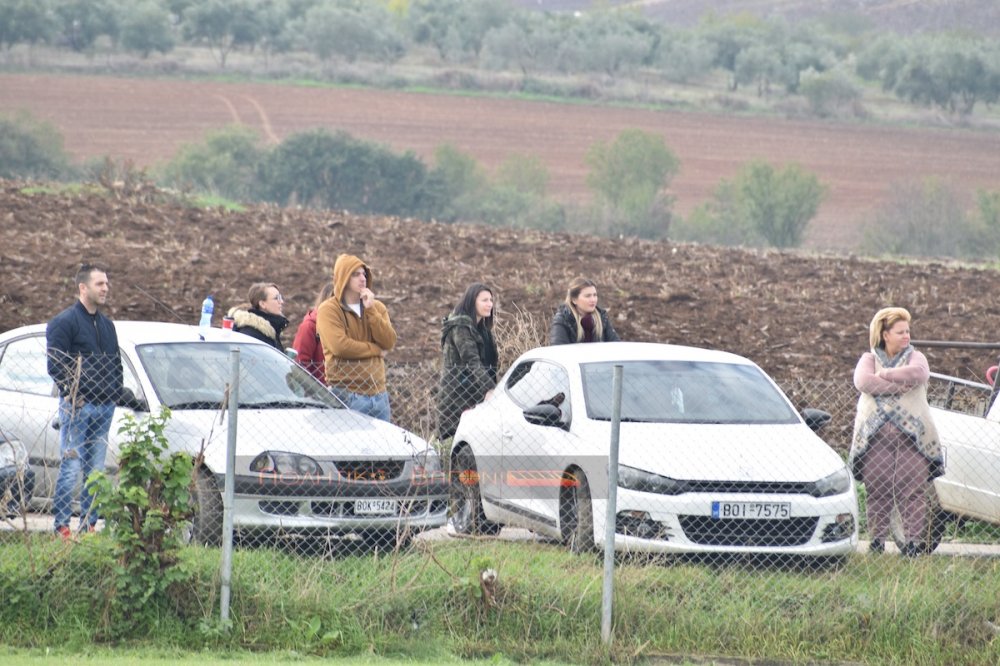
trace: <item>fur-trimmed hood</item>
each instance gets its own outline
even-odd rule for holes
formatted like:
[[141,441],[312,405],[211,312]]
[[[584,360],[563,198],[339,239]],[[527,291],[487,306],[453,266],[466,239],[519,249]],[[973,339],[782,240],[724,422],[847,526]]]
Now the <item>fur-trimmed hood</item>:
[[271,314],[255,308],[251,308],[246,304],[231,307],[227,314],[234,320],[234,331],[246,334],[268,343],[280,350],[284,350],[280,338],[281,332],[289,325],[289,320],[283,316]]

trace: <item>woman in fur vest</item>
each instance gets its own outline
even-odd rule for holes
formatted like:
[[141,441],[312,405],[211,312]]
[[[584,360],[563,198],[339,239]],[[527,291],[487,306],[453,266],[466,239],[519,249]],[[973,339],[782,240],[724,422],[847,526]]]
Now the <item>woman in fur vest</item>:
[[869,325],[871,350],[861,356],[854,373],[854,384],[860,392],[850,459],[851,468],[856,478],[865,483],[867,494],[867,525],[872,539],[869,552],[879,553],[884,551],[893,505],[898,507],[906,537],[905,555],[915,557],[926,551],[924,533],[927,523],[929,484],[943,473],[943,462],[940,444],[927,399],[929,368],[926,357],[910,345],[910,313],[902,307],[888,307],[877,312]]
[[276,284],[259,282],[252,285],[249,290],[247,303],[235,306],[227,313],[233,320],[233,330],[250,336],[267,343],[284,352],[284,348],[280,336],[289,323],[288,319],[283,316],[283,299]]

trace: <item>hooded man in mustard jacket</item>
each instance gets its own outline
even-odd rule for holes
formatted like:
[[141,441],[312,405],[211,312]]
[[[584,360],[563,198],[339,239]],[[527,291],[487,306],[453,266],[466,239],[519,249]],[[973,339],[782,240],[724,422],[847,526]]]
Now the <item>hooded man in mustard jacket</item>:
[[350,408],[386,421],[391,421],[384,357],[395,345],[397,337],[384,304],[376,299],[371,288],[373,284],[372,271],[360,258],[342,253],[336,260],[333,270],[334,295],[321,304],[317,311],[316,328],[324,350],[326,378],[331,390]]

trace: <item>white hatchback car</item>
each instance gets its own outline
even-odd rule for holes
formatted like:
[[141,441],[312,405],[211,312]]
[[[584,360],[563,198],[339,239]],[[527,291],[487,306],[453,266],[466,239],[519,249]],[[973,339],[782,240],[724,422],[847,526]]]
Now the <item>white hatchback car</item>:
[[[196,486],[198,512],[191,535],[196,542],[219,544],[222,526],[222,498],[228,430],[221,411],[231,373],[231,350],[240,349],[234,512],[234,526],[243,532],[266,531],[337,538],[350,534],[384,545],[407,539],[423,530],[446,524],[449,489],[437,454],[422,438],[399,427],[349,410],[307,371],[274,348],[242,334],[212,328],[203,341],[196,326],[166,323],[121,321],[116,326],[124,368],[126,395],[117,407],[111,429],[107,465],[114,471],[119,426],[124,413],[141,416],[167,406],[172,412],[165,431],[171,450],[205,455]],[[0,429],[24,443],[35,477],[34,502],[37,507],[50,507],[59,465],[58,401],[47,369],[45,325],[18,328],[0,335]]]
[[613,404],[613,366],[623,367],[614,547],[619,551],[663,553],[743,553],[836,556],[853,551],[857,545],[858,505],[854,481],[842,458],[813,432],[831,418],[823,411],[806,409],[801,416],[773,381],[753,362],[729,353],[661,344],[618,342],[537,348],[522,355],[509,369],[490,398],[462,416],[451,450],[452,507],[451,528],[463,534],[496,534],[502,525],[519,526],[563,541],[574,550],[588,550],[603,543],[606,519]]

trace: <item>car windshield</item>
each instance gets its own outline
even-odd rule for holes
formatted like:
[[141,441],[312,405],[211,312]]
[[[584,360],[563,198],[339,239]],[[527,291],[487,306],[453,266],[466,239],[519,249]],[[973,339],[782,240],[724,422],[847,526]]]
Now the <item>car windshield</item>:
[[614,365],[621,364],[623,368],[621,421],[628,422],[747,424],[779,424],[799,422],[798,416],[784,397],[758,368],[748,365],[687,361],[647,361],[587,363],[581,366],[587,414],[594,420],[610,420],[612,415],[612,385]]
[[231,375],[231,348],[238,347],[240,351],[239,407],[269,409],[321,408],[343,408],[342,404],[319,382],[300,366],[271,348],[264,345],[198,342],[147,344],[137,346],[137,353],[161,403],[172,409],[219,409],[225,399],[225,391]]

